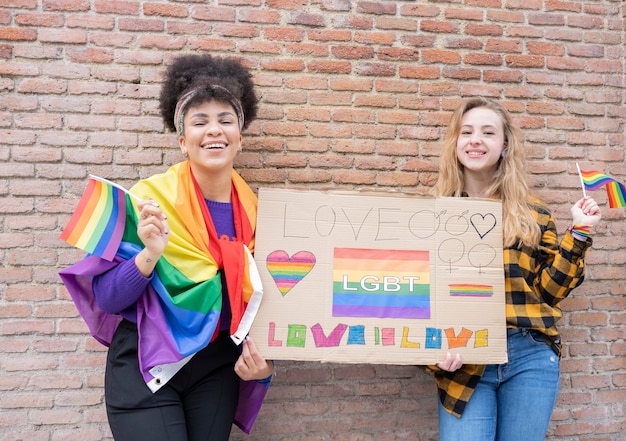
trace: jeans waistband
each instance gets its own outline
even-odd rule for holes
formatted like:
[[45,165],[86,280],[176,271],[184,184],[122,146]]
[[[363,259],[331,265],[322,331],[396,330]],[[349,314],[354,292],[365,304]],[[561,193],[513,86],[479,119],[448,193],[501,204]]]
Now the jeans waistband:
[[549,338],[539,331],[527,328],[507,328],[507,338],[511,337],[518,334],[522,334],[527,335],[529,332],[533,335],[539,335],[545,341],[546,345],[550,346],[557,356],[561,356],[560,338]]
[[507,336],[510,336],[524,332],[527,329],[523,328],[507,328]]

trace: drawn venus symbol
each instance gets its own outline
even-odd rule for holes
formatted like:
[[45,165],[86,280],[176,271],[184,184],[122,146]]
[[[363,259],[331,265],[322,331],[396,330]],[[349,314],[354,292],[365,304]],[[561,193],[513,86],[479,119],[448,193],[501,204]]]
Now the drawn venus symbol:
[[290,257],[286,251],[282,250],[277,250],[270,253],[266,259],[266,266],[283,297],[312,270],[316,262],[315,256],[310,251],[299,251]]

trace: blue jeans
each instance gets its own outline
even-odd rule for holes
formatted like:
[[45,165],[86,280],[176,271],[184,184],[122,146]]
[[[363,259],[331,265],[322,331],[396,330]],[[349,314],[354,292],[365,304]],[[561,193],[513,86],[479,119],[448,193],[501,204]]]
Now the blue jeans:
[[439,417],[440,441],[544,441],[549,425],[559,388],[560,366],[558,357],[539,332],[524,329],[509,329],[507,340],[508,363],[498,365],[488,365],[465,409],[461,418],[457,418],[449,413],[439,404]]

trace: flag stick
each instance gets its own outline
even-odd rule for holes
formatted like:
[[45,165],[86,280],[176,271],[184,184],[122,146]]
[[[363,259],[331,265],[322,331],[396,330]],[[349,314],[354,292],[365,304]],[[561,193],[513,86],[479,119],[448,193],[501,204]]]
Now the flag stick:
[[129,195],[139,202],[143,200],[142,199],[120,185],[101,177],[95,176],[97,175],[90,174],[89,176],[90,178],[110,185],[121,190],[125,193]]
[[586,198],[586,192],[584,183],[579,165],[576,163],[577,170],[580,180],[584,197]]

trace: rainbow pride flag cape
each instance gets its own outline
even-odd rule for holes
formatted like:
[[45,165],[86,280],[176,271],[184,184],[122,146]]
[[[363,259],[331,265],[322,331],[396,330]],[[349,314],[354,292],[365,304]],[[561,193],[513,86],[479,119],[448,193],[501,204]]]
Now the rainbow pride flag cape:
[[[156,267],[153,277],[137,302],[137,325],[139,336],[139,364],[145,383],[154,393],[164,386],[195,354],[210,343],[218,327],[222,304],[222,271],[227,285],[232,315],[231,326],[231,339],[238,345],[247,335],[258,310],[263,292],[260,277],[252,256],[256,226],[257,196],[234,170],[232,174],[232,202],[237,240],[219,239],[205,201],[194,179],[189,163],[185,161],[173,166],[164,173],[139,182],[128,192],[110,181],[91,179],[76,211],[62,234],[62,238],[90,253],[84,259],[59,273],[79,312],[96,340],[109,346],[122,316],[106,313],[96,303],[92,287],[93,278],[134,257],[144,247],[137,235],[138,211],[131,197],[155,200],[167,218],[170,229],[170,240]],[[239,405],[235,424],[248,434],[259,410],[268,386],[263,383],[242,381]]]
[[591,191],[596,190],[603,186],[605,186],[607,192],[609,207],[612,208],[621,208],[626,207],[626,188],[623,184],[612,178],[604,174],[597,171],[590,171],[580,170],[581,179],[585,189]]
[[[256,225],[257,197],[241,177],[232,171],[232,203],[237,241],[218,238],[210,214],[187,161],[173,166],[164,173],[139,182],[131,188],[132,194],[143,199],[153,198],[167,218],[170,229],[170,237],[167,247],[158,262],[152,280],[137,301],[137,325],[139,336],[139,364],[145,383],[155,393],[186,364],[194,354],[208,345],[217,331],[222,307],[222,271],[226,281],[232,314],[231,337],[236,344],[241,343],[247,335],[257,312],[263,292],[259,275],[252,255]],[[59,273],[78,310],[96,340],[108,346],[121,319],[121,315],[105,313],[96,303],[92,287],[93,278],[134,257],[144,246],[137,235],[138,211],[131,198],[118,188],[92,179],[75,213],[62,234],[64,239],[78,245],[96,243],[93,247],[84,247],[90,254],[84,259]],[[111,248],[115,250],[112,259],[108,259]]]

